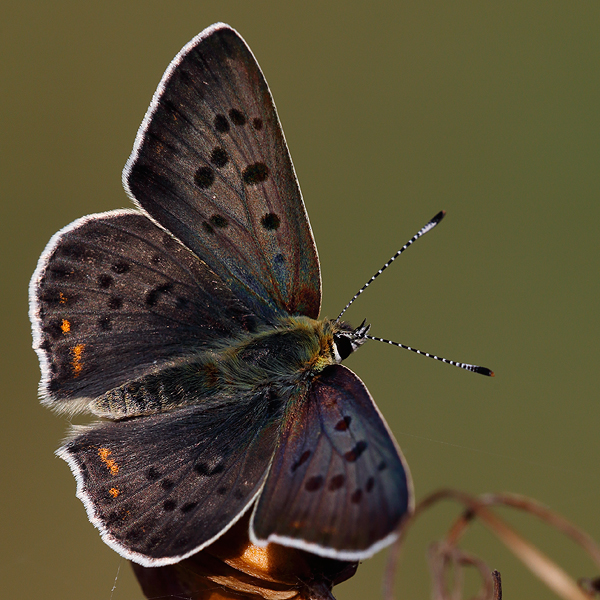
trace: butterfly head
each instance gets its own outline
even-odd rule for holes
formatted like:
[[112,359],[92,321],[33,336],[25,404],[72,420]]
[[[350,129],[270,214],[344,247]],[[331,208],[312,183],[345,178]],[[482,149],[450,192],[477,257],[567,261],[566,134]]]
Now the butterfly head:
[[366,324],[366,318],[355,330],[348,324],[344,322],[336,322],[339,328],[333,335],[333,352],[336,362],[340,363],[367,341],[367,335],[370,329],[370,324]]
[[[306,358],[306,362],[303,371],[307,371],[313,375],[321,373],[326,367],[340,363],[361,346],[368,338],[369,325],[364,322],[355,329],[349,324],[342,321],[325,319],[321,321],[312,321],[307,324],[314,333],[308,337],[316,342]],[[301,329],[307,326],[303,321],[296,323]]]

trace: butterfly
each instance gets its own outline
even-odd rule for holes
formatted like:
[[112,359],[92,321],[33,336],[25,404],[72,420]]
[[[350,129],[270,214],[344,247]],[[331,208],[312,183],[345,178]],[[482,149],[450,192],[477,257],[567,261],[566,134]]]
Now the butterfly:
[[65,414],[87,412],[104,419],[89,426],[75,427],[57,454],[69,464],[77,483],[77,494],[105,542],[122,556],[146,567],[173,564],[207,547],[250,510],[249,538],[257,545],[274,542],[340,560],[363,560],[394,540],[400,519],[413,509],[413,491],[408,467],[384,420],[360,378],[340,363],[367,340],[368,326],[354,328],[339,319],[318,319],[321,301],[320,267],[311,228],[270,91],[252,52],[236,31],[224,24],[213,24],[188,43],[168,66],[141,125],[123,175],[124,188],[137,208],[84,216],[54,235],[41,257],[30,285],[30,316],[42,373],[40,392],[43,404]]

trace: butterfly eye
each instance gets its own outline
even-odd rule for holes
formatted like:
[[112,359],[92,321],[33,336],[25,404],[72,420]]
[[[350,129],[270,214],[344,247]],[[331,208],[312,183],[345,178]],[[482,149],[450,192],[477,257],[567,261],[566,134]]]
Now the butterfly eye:
[[338,334],[334,334],[334,340],[335,350],[340,362],[348,357],[355,349],[351,341],[348,336]]

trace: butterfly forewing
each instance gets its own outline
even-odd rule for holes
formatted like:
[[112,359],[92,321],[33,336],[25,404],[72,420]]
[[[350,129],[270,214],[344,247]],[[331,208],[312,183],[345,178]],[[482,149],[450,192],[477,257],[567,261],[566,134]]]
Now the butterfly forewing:
[[356,375],[340,364],[326,368],[316,379],[308,392],[287,415],[269,474],[251,520],[251,536],[258,544],[271,541],[293,546],[342,560],[359,560],[369,556],[395,539],[394,531],[403,515],[412,508],[412,486],[408,469],[393,438],[364,385]]
[[79,434],[61,448],[57,453],[68,462],[78,482],[78,497],[84,502],[90,519],[100,531],[105,541],[122,555],[146,566],[156,566],[173,563],[201,549],[226,530],[241,514],[259,491],[270,461],[275,443],[278,424],[274,419],[272,401],[266,396],[239,397],[237,403],[225,402],[207,407],[190,407],[149,417],[100,424]]
[[243,301],[266,321],[271,322],[278,313],[301,314],[317,318],[320,305],[320,271],[314,241],[289,154],[267,84],[253,55],[239,35],[226,25],[216,25],[204,31],[184,48],[167,69],[138,134],[132,155],[124,171],[125,186],[136,202],[210,266]]
[[42,394],[50,405],[70,410],[80,407],[74,399],[96,397],[110,389],[154,371],[161,364],[199,350],[207,345],[254,329],[257,320],[207,266],[166,232],[158,227],[146,216],[134,211],[115,211],[80,219],[58,234],[51,240],[32,281],[32,319],[34,330],[34,343],[43,367]]

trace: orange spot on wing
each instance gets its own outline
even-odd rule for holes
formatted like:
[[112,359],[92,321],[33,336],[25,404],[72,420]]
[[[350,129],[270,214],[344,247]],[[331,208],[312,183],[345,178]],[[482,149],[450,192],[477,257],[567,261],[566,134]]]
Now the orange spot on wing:
[[70,320],[69,322],[67,319],[63,319],[61,325],[61,329],[63,334],[70,332],[71,328]]
[[118,488],[114,487],[109,489],[109,494],[114,498],[115,498],[120,494],[120,490]]
[[61,291],[59,294],[59,300],[60,304],[66,304],[67,300],[67,298]]
[[76,378],[80,374],[83,368],[83,360],[82,360],[85,344],[78,344],[71,349],[72,358],[71,363],[73,374]]
[[[98,454],[101,460],[106,466],[110,472],[113,476],[117,475],[119,470],[119,466],[114,459],[109,458],[109,455],[113,453],[107,448],[102,447],[98,449]],[[111,488],[116,489],[118,493],[118,488]]]

